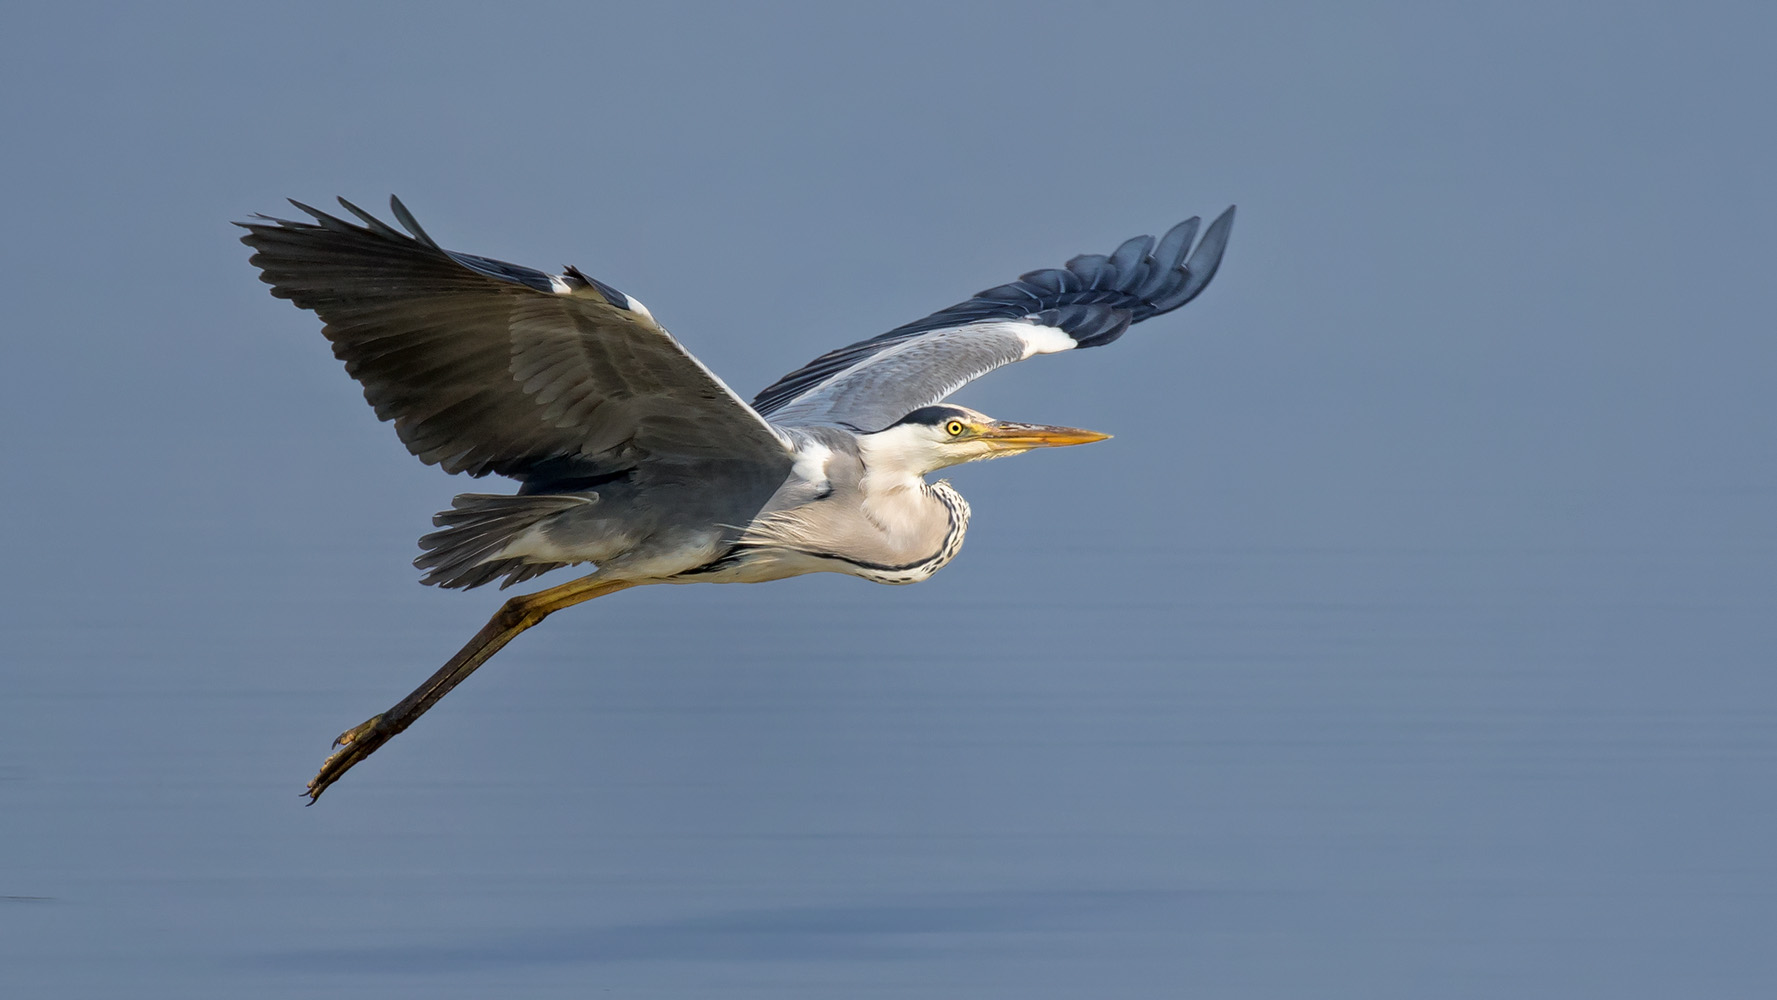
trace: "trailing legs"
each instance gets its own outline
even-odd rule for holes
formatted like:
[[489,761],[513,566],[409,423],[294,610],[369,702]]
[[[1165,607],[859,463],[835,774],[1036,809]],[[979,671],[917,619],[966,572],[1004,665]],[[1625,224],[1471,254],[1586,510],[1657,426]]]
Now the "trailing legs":
[[516,636],[558,610],[638,585],[639,581],[604,580],[595,574],[535,593],[510,598],[480,631],[423,684],[388,710],[341,734],[334,744],[336,748],[309,783],[306,792],[311,804],[344,773],[406,728]]

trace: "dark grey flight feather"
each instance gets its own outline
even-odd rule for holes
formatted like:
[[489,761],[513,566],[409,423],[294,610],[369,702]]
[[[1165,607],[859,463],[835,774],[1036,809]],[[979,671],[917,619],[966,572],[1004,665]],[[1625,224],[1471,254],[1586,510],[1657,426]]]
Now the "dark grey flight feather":
[[276,295],[319,314],[336,353],[381,418],[393,421],[402,440],[420,459],[454,474],[583,479],[620,475],[640,462],[748,459],[789,467],[787,441],[623,293],[572,270],[558,279],[534,269],[441,248],[397,199],[390,199],[394,215],[409,232],[403,233],[341,199],[360,226],[293,201],[313,223],[261,217],[242,224],[253,262]]
[[419,543],[423,553],[413,561],[417,568],[427,571],[422,583],[450,588],[473,588],[503,576],[502,589],[567,564],[560,562],[534,562],[522,557],[503,557],[499,554],[511,540],[551,516],[597,503],[595,497],[575,494],[519,495],[460,494],[453,500],[452,509],[435,515],[434,524],[443,530],[422,536]]
[[1080,255],[1063,267],[1027,272],[1017,281],[982,291],[968,300],[878,336],[828,352],[762,390],[752,403],[759,412],[781,424],[839,423],[864,431],[879,430],[912,410],[939,401],[979,375],[1027,356],[1018,324],[1049,328],[1069,336],[1080,349],[1115,342],[1130,325],[1178,308],[1199,295],[1217,272],[1234,219],[1232,206],[1216,219],[1187,257],[1201,220],[1194,217],[1174,227],[1157,244],[1148,236],[1127,240],[1110,255]]

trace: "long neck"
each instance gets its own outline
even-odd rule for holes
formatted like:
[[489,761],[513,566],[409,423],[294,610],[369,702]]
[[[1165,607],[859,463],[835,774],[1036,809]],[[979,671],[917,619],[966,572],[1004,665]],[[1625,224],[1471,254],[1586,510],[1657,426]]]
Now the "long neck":
[[905,584],[926,579],[954,557],[961,546],[969,517],[969,505],[946,483],[929,484],[891,456],[871,455],[869,447],[835,439],[817,447],[807,444],[790,478],[765,514],[754,521],[743,540],[750,579],[769,579],[824,570],[843,572],[886,584]]
[[866,575],[885,583],[915,582],[927,578],[952,559],[960,550],[970,517],[969,505],[946,481],[928,485],[923,478],[905,473],[888,475],[867,469],[862,481],[862,514],[880,533],[887,555],[878,562],[884,570]]
[[939,551],[926,573],[934,573],[957,555],[961,548],[971,515],[971,508],[965,499],[946,481],[942,480],[928,487],[929,494],[946,507],[948,518],[948,529]]

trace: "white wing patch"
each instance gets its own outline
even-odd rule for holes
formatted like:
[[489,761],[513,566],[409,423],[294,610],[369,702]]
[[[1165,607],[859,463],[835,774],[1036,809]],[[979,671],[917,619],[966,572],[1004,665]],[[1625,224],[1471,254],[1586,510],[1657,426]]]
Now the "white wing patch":
[[1058,327],[1029,323],[1008,325],[1016,327],[1015,331],[1024,344],[1023,360],[1038,354],[1049,354],[1074,349],[1077,345],[1074,338]]
[[797,449],[791,475],[808,483],[819,491],[827,489],[829,484],[827,464],[832,455],[831,449],[813,440],[803,440]]
[[[552,293],[559,295],[588,297],[603,304],[608,301],[603,293],[594,287],[582,284],[570,284],[566,279],[566,275],[548,275]],[[654,325],[659,326],[651,312],[641,301],[632,296],[612,289],[623,301],[608,302],[612,306],[632,313]]]

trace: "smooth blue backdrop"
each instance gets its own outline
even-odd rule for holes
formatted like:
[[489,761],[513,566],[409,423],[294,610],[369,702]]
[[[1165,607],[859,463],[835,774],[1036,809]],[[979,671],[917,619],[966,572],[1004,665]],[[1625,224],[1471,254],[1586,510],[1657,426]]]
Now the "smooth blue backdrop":
[[[0,37],[1,274],[0,488],[0,988],[10,996],[474,996],[1361,997],[1769,997],[1777,987],[1777,352],[1770,283],[1777,261],[1776,18],[1767,4],[419,5],[10,5]],[[898,325],[1021,272],[1240,203],[1224,269],[1202,299],[1105,349],[1018,365],[958,397],[997,416],[1105,429],[1111,443],[955,470],[977,516],[962,558],[926,585],[890,589],[830,576],[750,588],[652,588],[566,613],[524,639],[309,810],[297,795],[335,733],[405,694],[477,627],[499,597],[421,589],[408,562],[429,515],[466,487],[411,459],[331,358],[313,318],[267,296],[228,221],[338,194],[374,207],[396,191],[446,245],[543,267],[572,262],[638,297],[743,393],[830,347]]]

